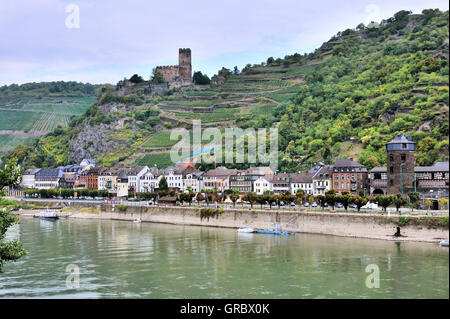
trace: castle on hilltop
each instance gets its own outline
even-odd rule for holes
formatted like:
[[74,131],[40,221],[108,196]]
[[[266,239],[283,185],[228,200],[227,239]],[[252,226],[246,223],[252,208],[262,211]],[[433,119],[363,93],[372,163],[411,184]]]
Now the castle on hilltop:
[[154,73],[159,72],[162,76],[165,82],[169,83],[170,87],[176,86],[180,86],[191,85],[192,79],[191,48],[179,48],[179,61],[178,65],[166,66],[156,66]]

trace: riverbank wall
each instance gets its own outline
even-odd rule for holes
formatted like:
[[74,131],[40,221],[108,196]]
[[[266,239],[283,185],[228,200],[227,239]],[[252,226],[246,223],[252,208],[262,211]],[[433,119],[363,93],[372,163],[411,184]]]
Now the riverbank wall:
[[[399,219],[399,215],[389,217],[385,215],[348,213],[324,212],[289,211],[226,209],[216,217],[200,219],[200,208],[193,207],[129,206],[94,205],[78,205],[63,209],[61,216],[72,218],[102,219],[132,221],[139,218],[144,222],[216,227],[237,228],[246,226],[257,229],[265,229],[270,228],[279,223],[283,230],[301,233],[307,233],[364,238],[404,241],[438,242],[443,239],[449,239],[448,220],[446,225],[436,224],[437,219],[430,217],[424,217],[410,216]],[[32,211],[21,211],[20,215],[32,215]],[[394,236],[398,226],[401,231],[401,237]]]

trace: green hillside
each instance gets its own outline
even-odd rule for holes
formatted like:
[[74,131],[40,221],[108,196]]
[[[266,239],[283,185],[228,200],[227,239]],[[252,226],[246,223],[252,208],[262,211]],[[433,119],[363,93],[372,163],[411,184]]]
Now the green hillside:
[[98,86],[73,82],[53,82],[29,83],[21,85],[14,84],[0,87],[0,153],[13,149],[16,145],[34,140],[40,136],[44,135],[50,132],[58,126],[66,127],[69,122],[72,118],[84,114],[87,109],[96,99],[96,91]]
[[[193,119],[201,119],[203,127],[225,127],[256,128],[278,126],[280,171],[298,171],[317,161],[332,163],[339,157],[354,157],[369,168],[385,163],[384,143],[400,132],[411,134],[418,143],[417,165],[431,165],[435,160],[448,160],[448,43],[448,11],[425,10],[421,15],[414,15],[402,10],[376,27],[357,27],[339,32],[314,52],[307,54],[295,54],[276,59],[270,58],[263,65],[247,65],[239,74],[222,69],[218,74],[226,81],[217,85],[188,87],[170,90],[163,95],[146,95],[140,87],[128,95],[118,95],[117,89],[104,89],[103,94],[81,117],[70,122],[67,128],[56,130],[36,142],[19,146],[9,154],[25,161],[25,166],[54,166],[78,161],[84,157],[94,157],[103,165],[127,165],[144,164],[161,167],[170,165],[169,148],[176,142],[169,139],[169,129],[176,127],[190,127]],[[232,164],[226,166],[244,168],[249,164]]]

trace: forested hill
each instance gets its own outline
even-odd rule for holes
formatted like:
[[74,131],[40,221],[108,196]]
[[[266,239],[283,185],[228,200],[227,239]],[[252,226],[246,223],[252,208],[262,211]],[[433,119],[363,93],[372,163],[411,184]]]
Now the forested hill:
[[[105,94],[81,117],[72,121],[68,128],[58,129],[33,144],[29,143],[16,148],[7,156],[16,156],[27,166],[54,166],[78,161],[82,157],[95,157],[101,165],[128,165],[139,164],[168,166],[168,148],[176,142],[168,140],[170,128],[188,125],[193,118],[200,119],[206,125],[220,127],[232,126],[260,128],[278,125],[280,136],[280,171],[295,171],[306,168],[317,160],[332,164],[338,157],[353,157],[369,168],[384,164],[385,156],[384,144],[400,131],[411,135],[418,144],[417,165],[431,165],[435,160],[448,160],[448,88],[449,57],[448,11],[424,10],[422,14],[413,15],[406,11],[401,11],[378,25],[365,26],[361,24],[355,28],[339,32],[314,52],[307,54],[295,54],[279,58],[270,58],[260,65],[248,65],[241,71],[229,72],[223,69],[219,74],[225,81],[207,88],[199,87],[172,90],[161,96],[147,95],[141,89],[127,96],[119,96],[113,92]],[[235,167],[247,168],[248,164],[235,164]]]

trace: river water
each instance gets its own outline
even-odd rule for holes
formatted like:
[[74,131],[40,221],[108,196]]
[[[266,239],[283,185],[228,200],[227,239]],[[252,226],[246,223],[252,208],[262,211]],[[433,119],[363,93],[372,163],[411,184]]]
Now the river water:
[[[223,298],[449,298],[449,250],[436,244],[359,239],[307,234],[297,234],[293,236],[281,236],[258,234],[239,234],[233,229],[143,223],[139,224],[122,221],[61,219],[55,222],[23,217],[20,224],[11,228],[6,235],[8,239],[17,238],[22,241],[28,254],[16,262],[6,263],[0,277],[0,298]],[[379,270],[379,288],[376,287],[377,269]],[[79,269],[79,282],[76,274]]]

